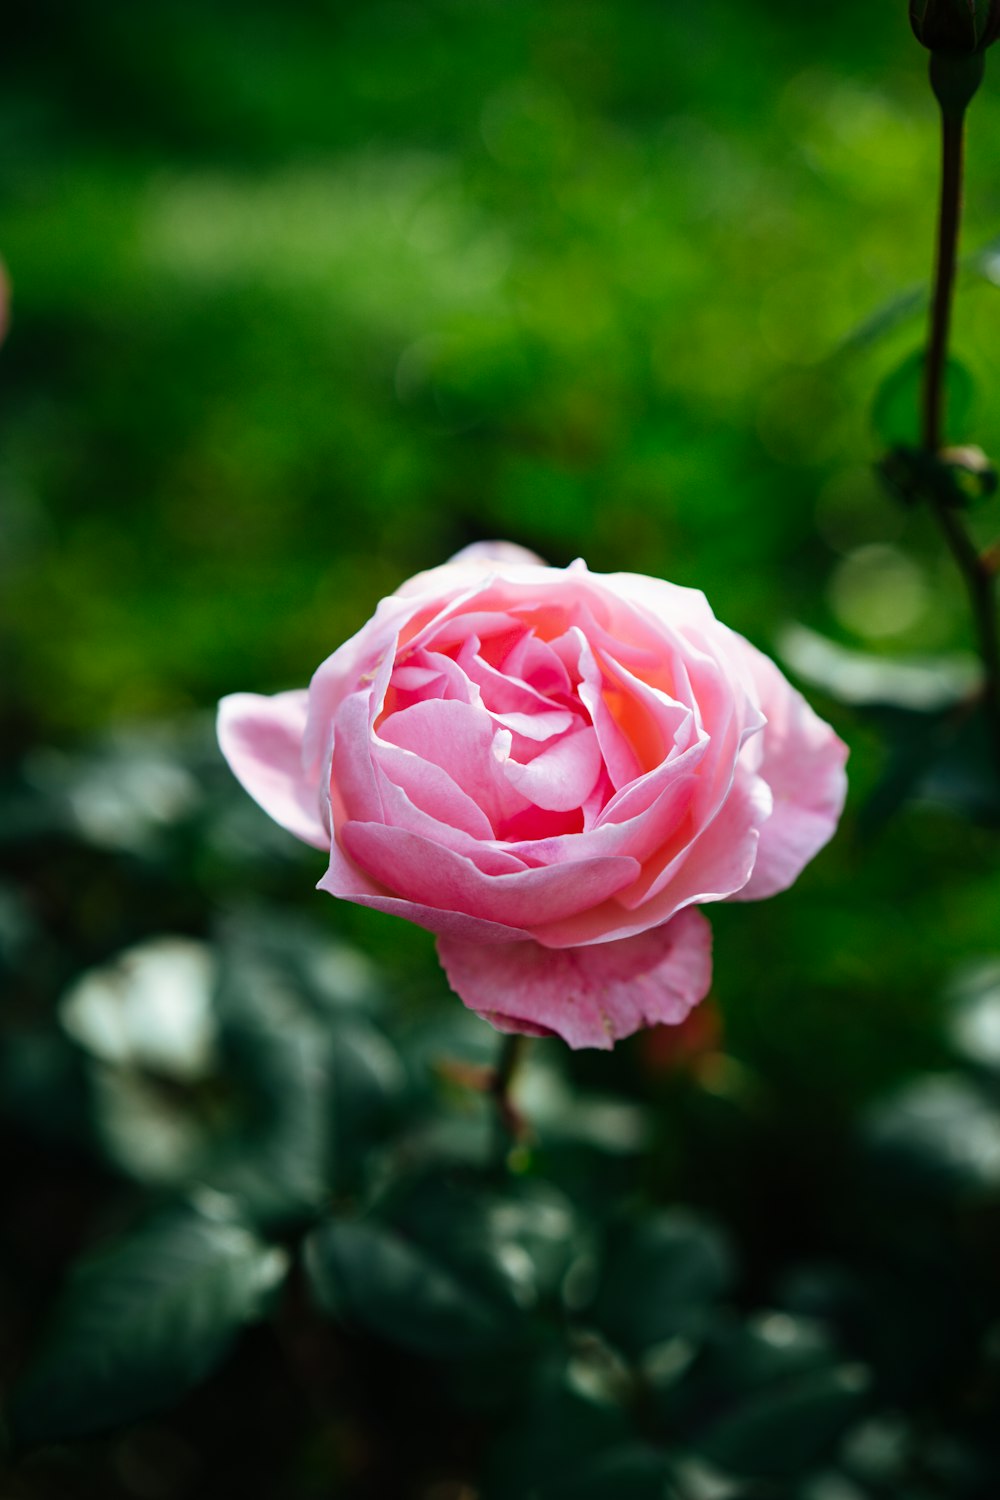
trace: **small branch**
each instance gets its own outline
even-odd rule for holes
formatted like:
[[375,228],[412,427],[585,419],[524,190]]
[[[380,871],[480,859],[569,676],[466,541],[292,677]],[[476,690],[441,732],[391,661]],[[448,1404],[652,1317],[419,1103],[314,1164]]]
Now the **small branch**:
[[[951,317],[961,219],[964,164],[965,109],[942,108],[942,153],[941,190],[934,287],[924,385],[922,419],[922,445],[927,453],[937,457],[943,445],[946,410],[946,376]],[[1000,637],[998,633],[995,567],[989,554],[980,555],[957,511],[931,489],[927,496],[932,512],[964,580],[970,603],[985,676],[984,697],[1000,763]]]
[[964,163],[965,115],[942,111],[942,172],[935,275],[927,359],[925,368],[922,434],[924,448],[935,455],[943,446],[947,358],[961,216]]
[[505,1133],[515,1142],[521,1140],[526,1132],[525,1122],[510,1098],[510,1091],[514,1075],[525,1054],[530,1038],[519,1032],[505,1035],[499,1060],[491,1084],[491,1092],[496,1103],[500,1125]]

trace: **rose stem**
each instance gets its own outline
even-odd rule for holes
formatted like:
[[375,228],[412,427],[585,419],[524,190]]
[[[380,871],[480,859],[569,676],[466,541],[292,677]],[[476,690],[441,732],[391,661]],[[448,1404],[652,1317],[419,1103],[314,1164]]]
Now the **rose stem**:
[[[922,447],[934,457],[942,450],[947,358],[961,217],[964,168],[965,109],[942,105],[942,167],[936,262],[922,412]],[[1000,759],[1000,640],[998,636],[994,570],[988,557],[979,553],[958,515],[933,486],[928,486],[928,499],[934,516],[966,584],[985,674],[984,699],[997,750]]]
[[504,1132],[516,1142],[525,1134],[525,1122],[510,1098],[510,1091],[515,1073],[525,1054],[530,1038],[520,1033],[508,1033],[504,1038],[498,1063],[492,1081],[491,1089],[497,1108],[499,1121]]

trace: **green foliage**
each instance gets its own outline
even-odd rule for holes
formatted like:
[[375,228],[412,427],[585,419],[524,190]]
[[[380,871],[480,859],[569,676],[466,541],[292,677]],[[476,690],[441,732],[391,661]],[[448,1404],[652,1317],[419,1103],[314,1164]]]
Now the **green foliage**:
[[70,1437],[132,1421],[173,1402],[211,1373],[243,1326],[258,1318],[287,1270],[282,1251],[266,1245],[234,1217],[227,1202],[205,1194],[199,1206],[166,1214],[78,1265],[52,1315],[50,1328],[39,1352],[13,1392],[9,1413],[10,1430],[19,1445]]
[[[0,1103],[36,1153],[70,1169],[106,1218],[102,1249],[74,1257],[58,1246],[59,1297],[22,1270],[33,1303],[5,1410],[15,1446],[43,1465],[52,1444],[106,1431],[111,1455],[143,1419],[197,1431],[199,1403],[265,1400],[300,1379],[358,1445],[381,1444],[369,1482],[401,1494],[419,1469],[473,1475],[486,1500],[653,1495],[679,1500],[776,1496],[812,1500],[835,1484],[909,1500],[908,1476],[938,1461],[929,1438],[909,1426],[890,1481],[875,1433],[898,1413],[936,1402],[975,1475],[1000,1473],[997,1454],[971,1421],[940,1406],[942,1371],[989,1382],[992,1356],[980,1333],[994,1298],[980,1265],[997,1199],[996,963],[969,966],[955,981],[952,1040],[941,1040],[938,1068],[878,1098],[857,1128],[847,1114],[821,1138],[804,1094],[768,1100],[746,1064],[697,1049],[675,1075],[658,1073],[646,1038],[600,1062],[539,1041],[517,1081],[517,1103],[532,1133],[514,1149],[500,1131],[482,1073],[497,1063],[497,1035],[442,994],[428,950],[416,972],[390,972],[277,899],[283,879],[301,880],[297,856],[256,866],[263,892],[232,902],[230,854],[244,863],[238,801],[184,798],[137,848],[116,819],[75,814],[103,762],[97,749],[36,784],[13,784],[8,839],[34,921],[11,908],[5,960],[21,1016],[6,1018]],[[34,895],[53,846],[119,903],[109,931],[132,937],[121,951],[98,951],[74,901],[41,912]],[[949,672],[873,673],[868,662],[858,680],[881,698],[937,703]],[[196,935],[149,930],[149,896],[163,920],[212,905],[187,887],[193,872],[219,900],[212,925]],[[790,1187],[818,1246],[842,1245],[832,1268],[787,1243],[780,1213]],[[229,1352],[244,1327],[268,1321],[266,1376]],[[309,1416],[297,1410],[272,1427],[286,1457],[312,1439]],[[321,1459],[326,1483],[366,1496],[340,1445]],[[22,1158],[9,1175],[14,1227],[30,1201],[34,1162]],[[824,1166],[806,1154],[796,1179],[788,1148],[798,1130],[823,1143]],[[200,779],[197,736],[176,764],[178,781]],[[961,1248],[943,1227],[956,1212],[968,1216]],[[0,1242],[0,1266],[20,1253],[10,1228]],[[690,1172],[670,1143],[699,1144]],[[745,1210],[737,1186],[745,1161],[753,1164]],[[856,681],[859,663],[833,655],[836,671]],[[953,1494],[979,1500],[951,1468]],[[58,955],[55,984],[38,957]]]
[[[998,1298],[997,794],[964,601],[924,512],[878,492],[869,469],[889,446],[912,481],[932,200],[933,118],[897,8],[850,0],[816,14],[787,0],[645,3],[277,5],[110,0],[97,8],[26,8],[7,22],[0,71],[2,244],[13,288],[13,326],[0,354],[0,650],[5,658],[0,806],[0,1163],[0,1380],[17,1459],[0,1481],[5,1500],[204,1500],[223,1492],[411,1500],[986,1500],[1000,1492]],[[786,658],[851,744],[852,814],[835,846],[779,901],[716,908],[714,1019],[670,1049],[654,1033],[597,1060],[540,1041],[516,1080],[528,1137],[510,1149],[483,1085],[499,1039],[444,991],[426,934],[314,896],[319,859],[265,820],[220,764],[207,718],[219,693],[297,685],[406,576],[487,535],[508,535],[554,559],[659,573],[705,590],[721,618]],[[968,269],[956,310],[948,434],[1000,451],[996,388],[997,187],[989,150],[1000,108],[984,88],[969,133]],[[999,530],[991,478],[966,452],[944,474],[978,542]]]

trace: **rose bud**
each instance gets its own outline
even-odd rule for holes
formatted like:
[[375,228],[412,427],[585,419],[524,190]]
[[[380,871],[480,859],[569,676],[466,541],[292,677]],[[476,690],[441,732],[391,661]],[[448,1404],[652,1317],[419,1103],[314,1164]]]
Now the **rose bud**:
[[957,54],[979,52],[991,45],[1000,35],[1000,0],[910,0],[910,19],[912,28],[918,40],[930,51]]
[[708,991],[711,976],[710,929],[701,909],[708,902],[764,898],[786,889],[834,832],[844,801],[846,748],[767,657],[716,619],[701,592],[635,574],[592,575],[583,563],[552,569],[519,547],[495,543],[468,548],[449,563],[413,578],[380,604],[373,618],[318,668],[307,691],[227,697],[219,707],[220,747],[238,779],[274,820],[330,855],[321,890],[408,919],[437,933],[439,958],[458,997],[501,1031],[560,1036],[572,1047],[607,1047],[640,1028],[681,1022]]

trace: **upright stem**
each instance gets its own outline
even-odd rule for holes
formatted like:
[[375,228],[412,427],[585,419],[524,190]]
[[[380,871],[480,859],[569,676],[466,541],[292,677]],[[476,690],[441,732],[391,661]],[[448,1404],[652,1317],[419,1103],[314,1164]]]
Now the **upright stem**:
[[925,450],[935,454],[942,448],[945,402],[946,370],[953,295],[961,219],[964,160],[965,114],[942,111],[942,166],[935,277],[929,341],[924,380],[922,438]]
[[515,1072],[524,1055],[530,1038],[520,1033],[509,1033],[504,1038],[500,1056],[492,1084],[492,1091],[497,1107],[499,1122],[504,1132],[516,1141],[524,1134],[524,1122],[510,1097],[510,1090]]
[[[927,453],[936,456],[942,448],[944,432],[946,372],[951,316],[961,219],[964,160],[965,110],[943,108],[942,113],[942,167],[935,278],[923,397],[922,444]],[[990,559],[980,555],[956,510],[934,489],[928,496],[932,511],[966,584],[985,675],[984,696],[1000,767],[1000,637],[998,633],[995,573]]]

